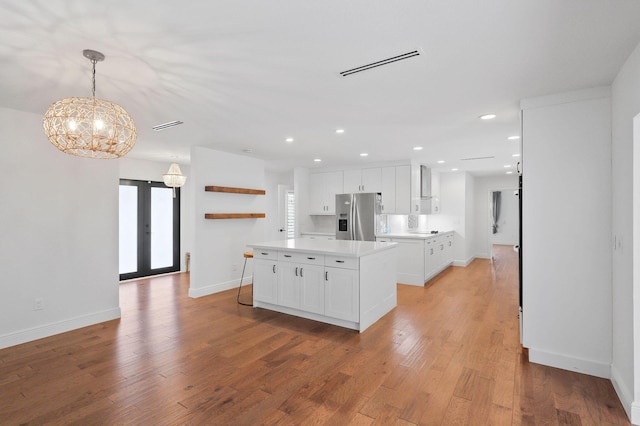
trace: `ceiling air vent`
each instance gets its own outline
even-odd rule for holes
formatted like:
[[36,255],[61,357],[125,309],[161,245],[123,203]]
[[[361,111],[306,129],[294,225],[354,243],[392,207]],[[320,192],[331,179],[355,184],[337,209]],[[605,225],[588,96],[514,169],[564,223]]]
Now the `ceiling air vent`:
[[496,157],[492,156],[487,156],[485,157],[479,157],[465,158],[461,159],[461,161],[478,160],[492,159]]
[[175,120],[177,121],[173,121],[157,125],[153,126],[152,129],[156,131],[159,131],[164,130],[168,128],[182,124],[184,123],[181,121]]
[[365,65],[350,69],[339,73],[343,77],[344,77],[360,72],[372,69],[381,66],[389,64],[421,55],[420,50],[414,50],[409,52],[396,56],[385,59],[378,61]]

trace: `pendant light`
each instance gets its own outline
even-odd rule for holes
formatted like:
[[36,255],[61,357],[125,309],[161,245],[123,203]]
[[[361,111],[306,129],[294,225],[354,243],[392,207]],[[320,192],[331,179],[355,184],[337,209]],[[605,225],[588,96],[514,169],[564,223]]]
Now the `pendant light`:
[[185,184],[187,176],[183,175],[178,164],[176,163],[171,163],[169,170],[166,174],[163,175],[163,180],[166,186],[173,188],[173,195],[175,199],[176,194],[175,187],[181,187]]
[[92,97],[72,97],[59,100],[53,103],[45,113],[43,123],[44,132],[51,143],[65,153],[82,157],[105,159],[118,158],[127,154],[134,146],[137,134],[133,120],[122,107],[112,102],[95,98],[95,73],[96,63],[104,60],[105,56],[99,52],[87,49],[83,51],[83,56],[90,60],[93,66],[92,79]]

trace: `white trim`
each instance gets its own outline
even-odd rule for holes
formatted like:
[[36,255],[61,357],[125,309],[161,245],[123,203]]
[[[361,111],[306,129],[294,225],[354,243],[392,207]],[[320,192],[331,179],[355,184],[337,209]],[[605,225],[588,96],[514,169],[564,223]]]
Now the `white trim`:
[[[633,399],[631,391],[625,386],[625,383],[620,374],[619,370],[613,364],[611,367],[611,381],[614,388],[618,396],[627,415],[631,420],[632,414]],[[640,417],[636,419],[640,421]],[[640,414],[640,411],[637,413]]]
[[594,376],[607,379],[611,378],[611,365],[555,353],[546,352],[529,348],[529,361],[535,363]]
[[630,420],[633,425],[640,425],[640,401],[634,401],[631,406],[631,411]]
[[520,105],[522,110],[544,107],[554,105],[584,101],[593,99],[610,98],[611,96],[611,86],[600,86],[591,88],[544,96],[525,99],[521,100]]
[[[217,293],[238,287],[240,282],[240,278],[203,287],[195,289],[190,287],[188,293],[189,297],[193,298],[197,298]],[[243,285],[252,284],[253,279],[252,275],[246,275],[243,280]]]
[[[464,267],[468,266],[474,259],[479,258],[484,258],[481,256],[471,256],[465,260],[454,260],[453,262],[453,266],[457,266]],[[485,258],[490,258],[488,257],[487,257]]]
[[68,319],[26,329],[14,332],[0,336],[0,349],[9,347],[66,332],[104,322],[120,318],[121,314],[120,307],[111,309],[82,316]]

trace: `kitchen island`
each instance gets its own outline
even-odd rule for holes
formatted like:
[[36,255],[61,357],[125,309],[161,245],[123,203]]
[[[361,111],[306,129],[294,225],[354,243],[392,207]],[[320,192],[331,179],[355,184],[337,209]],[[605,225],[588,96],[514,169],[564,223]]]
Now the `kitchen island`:
[[397,304],[396,271],[396,244],[384,242],[333,240],[292,239],[286,240],[249,244],[254,249],[253,306],[353,329],[362,332],[394,308]]

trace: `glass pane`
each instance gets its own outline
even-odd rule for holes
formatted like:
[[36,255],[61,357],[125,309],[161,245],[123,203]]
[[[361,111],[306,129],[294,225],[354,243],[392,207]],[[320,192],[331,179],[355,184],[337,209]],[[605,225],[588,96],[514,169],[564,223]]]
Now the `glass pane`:
[[287,238],[291,239],[295,237],[295,200],[293,191],[287,191],[287,220],[286,224],[287,230]]
[[151,269],[163,268],[173,266],[173,188],[151,187]]
[[137,239],[138,231],[137,227],[138,219],[138,190],[137,186],[119,185],[119,274],[136,272],[138,270],[137,259],[138,247]]

